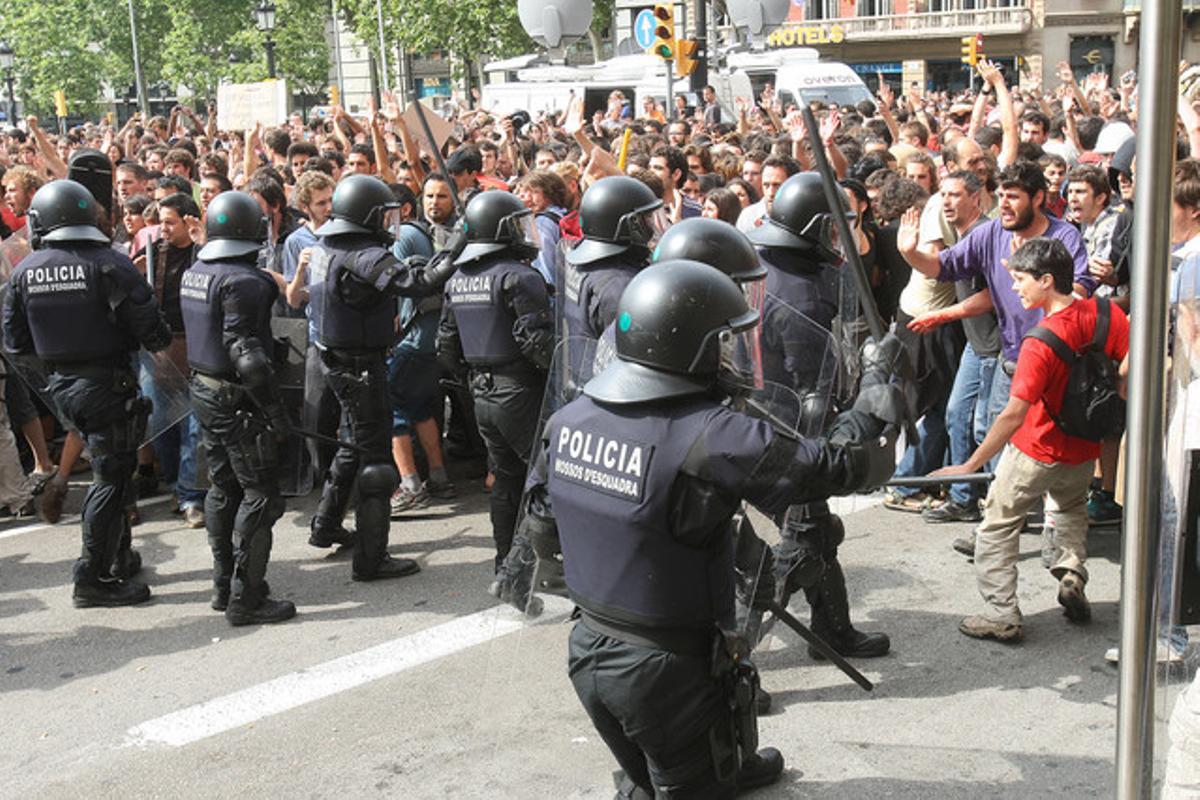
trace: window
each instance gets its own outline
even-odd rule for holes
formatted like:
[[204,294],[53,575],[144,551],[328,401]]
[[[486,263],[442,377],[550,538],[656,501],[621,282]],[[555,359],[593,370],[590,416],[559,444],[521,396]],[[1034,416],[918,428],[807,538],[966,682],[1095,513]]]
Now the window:
[[894,14],[893,4],[892,0],[857,0],[856,9],[857,16],[862,17],[881,16]]
[[805,4],[805,18],[809,20],[838,18],[841,16],[840,11],[840,0],[806,0]]

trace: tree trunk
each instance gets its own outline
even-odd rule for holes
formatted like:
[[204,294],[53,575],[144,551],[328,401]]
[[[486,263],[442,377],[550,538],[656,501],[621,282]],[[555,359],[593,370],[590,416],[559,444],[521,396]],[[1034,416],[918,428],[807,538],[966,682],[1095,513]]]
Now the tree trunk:
[[598,63],[603,60],[602,50],[603,44],[597,32],[593,29],[588,29],[588,37],[591,47],[594,62]]

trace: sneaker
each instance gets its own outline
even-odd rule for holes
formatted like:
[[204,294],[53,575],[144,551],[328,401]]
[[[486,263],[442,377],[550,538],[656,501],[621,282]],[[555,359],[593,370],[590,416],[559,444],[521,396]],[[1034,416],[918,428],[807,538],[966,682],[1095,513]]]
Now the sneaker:
[[952,543],[952,548],[957,552],[966,556],[973,558],[975,554],[976,535],[973,531],[970,536],[955,538]]
[[1123,508],[1115,502],[1113,493],[1098,489],[1090,494],[1087,504],[1087,512],[1089,525],[1118,525],[1122,522]]
[[200,529],[205,528],[206,524],[205,512],[200,508],[196,506],[189,506],[184,511],[183,516],[186,527],[193,529]]
[[[1163,666],[1183,663],[1185,659],[1185,653],[1165,642],[1159,641],[1156,646],[1156,661],[1159,666]],[[1114,664],[1119,663],[1119,647],[1111,647],[1105,653],[1105,660]]]
[[1006,643],[1015,643],[1021,639],[1023,634],[1021,625],[1017,623],[1010,623],[991,620],[978,615],[965,618],[960,622],[959,629],[964,635],[980,639],[993,639]]
[[402,486],[395,491],[390,502],[390,511],[393,516],[406,511],[423,508],[429,505],[430,495],[423,484],[415,492]]
[[69,487],[66,479],[57,475],[46,482],[41,493],[41,516],[47,522],[52,524],[57,522],[61,519],[65,498]]
[[927,508],[921,512],[922,520],[928,523],[973,522],[981,522],[982,516],[976,502],[961,503],[951,500],[938,507]]
[[429,496],[433,498],[445,500],[457,498],[456,486],[451,481],[439,482],[430,480],[425,483],[425,488]]
[[1090,605],[1084,593],[1084,579],[1076,573],[1067,571],[1059,581],[1058,601],[1064,608],[1064,614],[1072,622],[1081,623],[1089,621],[1091,617]]

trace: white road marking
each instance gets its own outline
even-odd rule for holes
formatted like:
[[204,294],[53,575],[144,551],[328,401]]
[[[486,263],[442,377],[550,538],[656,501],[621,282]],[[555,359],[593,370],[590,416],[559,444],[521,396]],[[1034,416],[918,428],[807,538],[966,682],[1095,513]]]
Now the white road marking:
[[[60,525],[72,525],[78,523],[81,518],[79,514],[60,519],[57,523],[38,522],[6,530],[0,532],[0,540],[11,538],[27,533],[43,530]],[[175,499],[173,495],[169,494],[146,500],[138,500],[138,509],[163,503]]]
[[573,605],[562,597],[542,596],[547,605],[541,616],[531,621],[524,618],[508,605],[494,607],[438,625],[223,696],[147,721],[128,730],[124,745],[137,747],[162,746],[180,747],[458,652],[519,630],[526,625],[559,621],[569,613]]

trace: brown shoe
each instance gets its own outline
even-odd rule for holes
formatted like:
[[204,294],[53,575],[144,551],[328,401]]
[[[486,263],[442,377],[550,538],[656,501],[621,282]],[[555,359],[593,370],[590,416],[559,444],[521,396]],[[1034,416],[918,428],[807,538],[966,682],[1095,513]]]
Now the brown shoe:
[[984,639],[994,639],[1001,642],[1010,643],[1018,642],[1022,637],[1022,626],[1017,623],[1009,623],[991,620],[979,615],[975,615],[963,619],[960,623],[959,628],[960,632],[973,638]]
[[1058,603],[1064,607],[1064,614],[1071,622],[1082,623],[1090,621],[1091,617],[1090,605],[1084,593],[1084,582],[1081,576],[1074,572],[1066,571],[1060,579],[1058,595]]
[[45,483],[41,493],[41,515],[44,520],[52,524],[57,522],[61,519],[65,497],[69,488],[67,479],[57,475]]
[[188,528],[195,529],[200,529],[205,528],[206,523],[204,511],[200,508],[195,506],[189,506],[184,512],[183,516],[185,524]]

